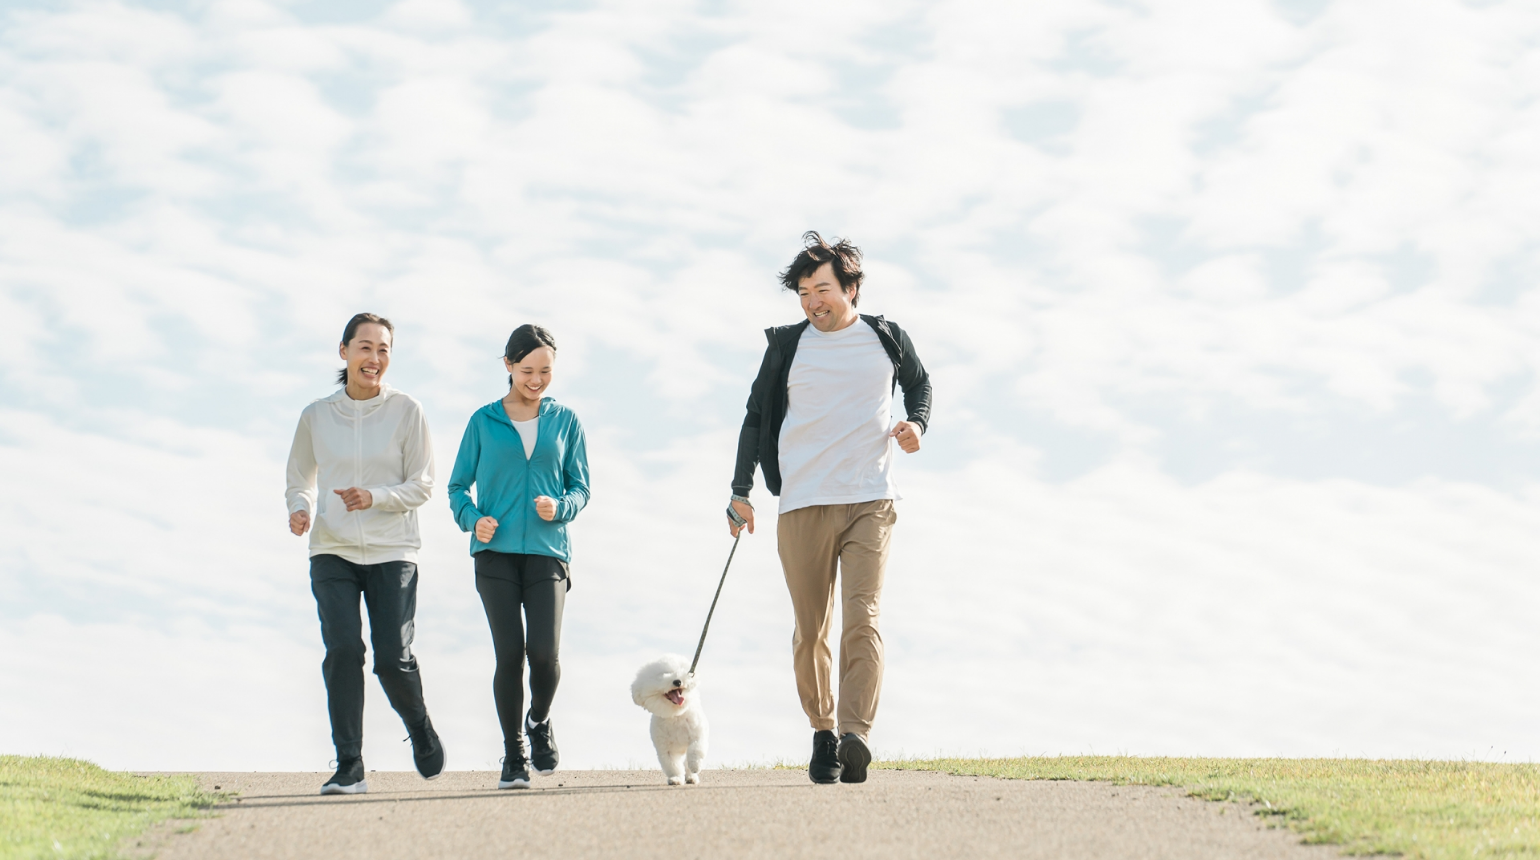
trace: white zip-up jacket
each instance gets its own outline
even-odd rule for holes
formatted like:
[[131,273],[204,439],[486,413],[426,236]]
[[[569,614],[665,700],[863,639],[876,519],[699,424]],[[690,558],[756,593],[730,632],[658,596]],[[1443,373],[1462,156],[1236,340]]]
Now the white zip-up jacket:
[[[288,458],[286,495],[289,513],[305,510],[311,513],[310,556],[333,554],[360,565],[402,560],[415,562],[421,543],[416,510],[431,496],[435,473],[431,438],[421,405],[409,396],[382,383],[382,394],[366,401],[352,400],[342,388],[331,396],[312,402],[302,413]],[[371,508],[349,512],[335,489],[367,488],[373,497]]]

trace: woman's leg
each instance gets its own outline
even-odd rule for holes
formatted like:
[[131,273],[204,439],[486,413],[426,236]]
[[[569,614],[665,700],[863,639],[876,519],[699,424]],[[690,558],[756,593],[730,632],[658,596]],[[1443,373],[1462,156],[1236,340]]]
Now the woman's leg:
[[418,663],[411,649],[414,636],[417,581],[417,566],[414,562],[394,561],[365,566],[364,600],[368,610],[374,655],[374,670],[390,702],[409,730],[422,726],[427,718]]
[[517,576],[516,560],[507,554],[484,551],[476,554],[476,586],[485,610],[493,640],[496,665],[494,676],[494,698],[506,745],[521,737],[523,714],[523,668],[525,653],[524,631],[521,616],[521,589],[510,576]]
[[361,754],[363,724],[365,647],[363,641],[359,603],[362,590],[362,579],[358,567],[335,555],[318,555],[311,558],[312,590],[316,600],[325,652],[322,666],[334,745],[339,763],[359,758]]
[[537,724],[546,720],[560,679],[559,648],[561,625],[567,582],[563,579],[538,581],[527,584],[522,591],[528,629],[527,650],[530,673],[531,704],[529,714],[531,720]]

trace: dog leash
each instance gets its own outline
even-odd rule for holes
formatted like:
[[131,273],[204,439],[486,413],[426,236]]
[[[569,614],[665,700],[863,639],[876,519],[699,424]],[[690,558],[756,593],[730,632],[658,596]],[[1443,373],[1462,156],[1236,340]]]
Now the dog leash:
[[735,538],[734,543],[730,552],[709,611],[690,669],[689,674],[693,675],[700,657],[709,627],[710,622],[722,590],[728,570],[742,535],[742,529]]

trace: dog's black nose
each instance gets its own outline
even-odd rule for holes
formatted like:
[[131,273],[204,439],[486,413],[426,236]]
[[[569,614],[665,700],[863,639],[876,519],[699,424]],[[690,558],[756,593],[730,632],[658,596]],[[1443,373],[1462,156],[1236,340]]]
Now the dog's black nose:
[[677,679],[673,681],[673,686],[678,687],[682,686],[682,681]]

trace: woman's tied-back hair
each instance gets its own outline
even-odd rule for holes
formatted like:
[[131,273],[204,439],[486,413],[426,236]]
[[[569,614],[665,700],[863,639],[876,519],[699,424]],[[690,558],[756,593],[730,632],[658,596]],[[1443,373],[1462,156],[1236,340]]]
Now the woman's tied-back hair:
[[[373,323],[383,326],[390,334],[393,342],[394,331],[392,323],[387,319],[378,315],[370,313],[360,313],[353,316],[346,325],[341,342],[342,346],[347,346],[356,335],[358,329],[362,324]],[[337,380],[339,385],[345,386],[348,381],[347,369],[345,367],[338,372]]]
[[779,276],[784,289],[797,293],[800,281],[816,272],[823,264],[830,263],[843,292],[847,294],[857,291],[852,300],[852,306],[857,306],[859,299],[859,288],[864,280],[861,251],[847,240],[837,238],[832,245],[825,241],[818,232],[810,230],[803,234],[804,247],[794,260]]
[[[507,342],[504,355],[510,364],[516,364],[533,351],[542,347],[548,347],[554,353],[558,350],[553,333],[543,327],[531,324],[525,324],[515,329]],[[510,387],[514,384],[511,373],[508,378]]]

